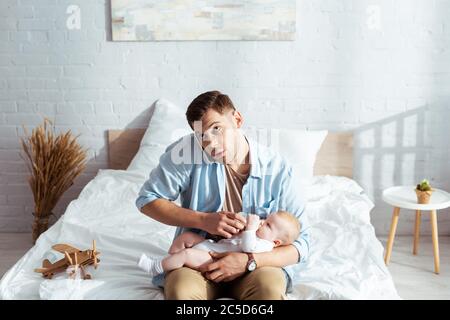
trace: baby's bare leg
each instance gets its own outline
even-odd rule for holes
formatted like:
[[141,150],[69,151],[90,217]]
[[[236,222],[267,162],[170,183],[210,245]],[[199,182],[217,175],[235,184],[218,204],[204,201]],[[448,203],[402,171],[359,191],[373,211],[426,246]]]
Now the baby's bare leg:
[[188,248],[171,255],[167,257],[162,260],[162,266],[165,272],[180,268],[184,266],[197,270],[197,269],[205,264],[213,261],[213,260],[207,251],[190,248]]
[[190,248],[199,243],[205,240],[206,239],[197,234],[192,232],[185,232],[181,234],[176,238],[175,238],[170,248],[169,249],[169,254],[173,254],[178,252],[187,248]]

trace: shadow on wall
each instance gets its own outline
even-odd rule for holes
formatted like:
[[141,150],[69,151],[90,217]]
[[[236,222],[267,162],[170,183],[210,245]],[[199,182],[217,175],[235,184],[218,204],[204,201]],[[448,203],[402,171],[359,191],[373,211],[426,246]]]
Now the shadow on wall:
[[106,37],[106,41],[112,41],[112,26],[111,15],[112,9],[111,0],[107,0],[105,4],[105,25]]
[[[372,212],[372,224],[383,227],[376,232],[382,235],[388,234],[391,218],[392,208],[382,201],[382,189],[396,185],[414,185],[424,178],[428,178],[434,187],[450,191],[450,149],[448,129],[450,116],[450,107],[426,105],[355,129],[354,135],[355,141],[354,152],[355,180],[359,182],[376,205]],[[412,234],[414,219],[415,215],[405,210],[401,214],[401,219],[398,226],[398,234]],[[449,209],[439,211],[438,217],[443,223],[439,223],[440,235],[450,235]],[[423,233],[430,234],[430,228],[425,223]],[[425,214],[423,220],[429,220]]]

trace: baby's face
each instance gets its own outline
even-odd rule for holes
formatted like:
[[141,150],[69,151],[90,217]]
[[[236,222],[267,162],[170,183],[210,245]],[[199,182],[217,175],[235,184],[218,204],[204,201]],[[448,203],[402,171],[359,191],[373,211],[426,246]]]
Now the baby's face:
[[264,239],[269,241],[273,241],[279,239],[280,232],[283,228],[283,223],[284,223],[283,219],[276,214],[270,214],[267,219],[263,220],[261,220],[260,225],[261,226],[257,229],[256,234],[259,238]]

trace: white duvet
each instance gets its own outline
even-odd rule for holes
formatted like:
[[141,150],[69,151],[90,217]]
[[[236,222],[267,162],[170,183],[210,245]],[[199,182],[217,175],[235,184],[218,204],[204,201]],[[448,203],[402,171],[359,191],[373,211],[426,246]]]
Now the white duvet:
[[[78,198],[70,203],[65,213],[58,222],[40,237],[36,243],[3,277],[0,283],[0,298],[5,299],[163,299],[162,291],[152,285],[150,278],[135,265],[142,251],[155,256],[163,256],[169,248],[175,229],[157,222],[141,214],[134,205],[138,191],[145,180],[145,176],[121,170],[100,170],[98,174],[83,190]],[[399,299],[391,277],[383,261],[383,247],[376,237],[368,215],[374,204],[362,193],[362,188],[353,180],[341,177],[327,176],[318,176],[313,179],[306,211],[311,227],[311,247],[309,260],[301,271],[290,299]],[[93,280],[68,280],[66,274],[60,274],[49,280],[43,279],[41,275],[33,271],[46,258],[53,262],[62,256],[51,249],[52,244],[67,243],[82,249],[90,248],[93,239],[96,240],[101,262],[97,270],[92,267],[87,268]]]

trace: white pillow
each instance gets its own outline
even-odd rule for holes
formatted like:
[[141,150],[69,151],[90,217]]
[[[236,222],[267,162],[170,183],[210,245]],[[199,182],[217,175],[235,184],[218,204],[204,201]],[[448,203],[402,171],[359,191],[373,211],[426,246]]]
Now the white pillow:
[[280,152],[292,165],[294,169],[300,177],[303,177],[311,180],[314,174],[314,167],[316,160],[317,154],[321,147],[323,142],[328,134],[327,130],[308,131],[302,130],[292,130],[284,129],[280,131]]
[[267,146],[285,158],[292,165],[293,171],[293,177],[298,187],[301,196],[306,200],[309,196],[309,185],[311,184],[314,174],[314,167],[316,160],[317,154],[328,133],[328,130],[314,130],[314,131],[295,129],[271,129],[250,127],[242,130],[250,137],[262,145]]
[[267,146],[276,152],[278,152],[290,162],[299,178],[310,181],[314,174],[313,172],[317,154],[328,133],[328,130],[314,130],[314,131],[295,129],[267,129],[250,127],[242,130],[248,135],[260,144],[264,146]]
[[166,147],[151,145],[146,146],[141,146],[137,153],[132,160],[127,169],[127,171],[137,172],[138,173],[147,176],[151,171],[154,168],[159,164],[159,160],[160,156],[165,152]]
[[147,129],[141,141],[139,150],[128,167],[126,171],[138,171],[143,174],[148,175],[152,169],[158,165],[160,157],[168,146],[180,138],[192,132],[192,130],[188,124],[185,115],[185,111],[169,101],[165,99],[159,99],[154,106],[154,111]]

